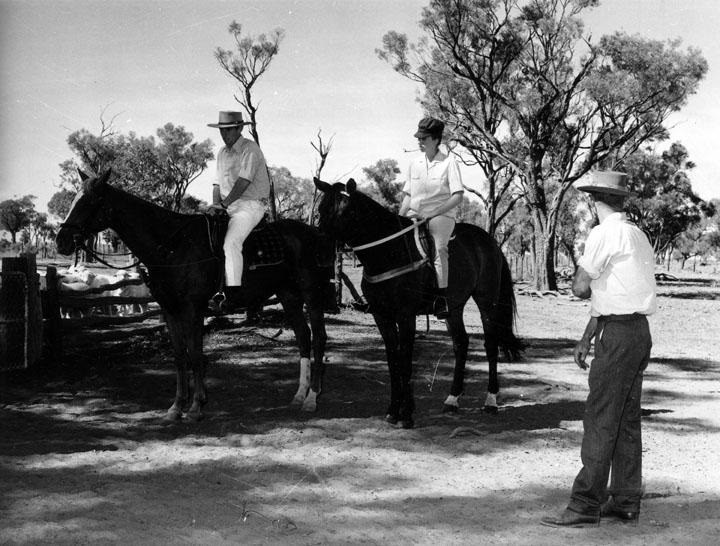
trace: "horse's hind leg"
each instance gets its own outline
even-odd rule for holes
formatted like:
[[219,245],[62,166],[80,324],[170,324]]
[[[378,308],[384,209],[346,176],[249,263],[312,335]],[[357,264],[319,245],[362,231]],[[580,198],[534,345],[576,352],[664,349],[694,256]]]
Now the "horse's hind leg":
[[327,335],[324,320],[324,305],[322,291],[319,291],[318,297],[314,298],[309,305],[310,322],[312,334],[312,344],[313,360],[311,372],[311,388],[302,409],[308,411],[315,411],[316,407],[316,398],[322,391],[322,386],[325,370],[325,350],[327,339]]
[[176,393],[173,403],[166,413],[165,420],[174,421],[181,419],[184,406],[188,399],[189,385],[188,386],[187,364],[184,340],[184,332],[177,317],[166,314],[166,321],[172,345],[176,370]]
[[499,393],[499,382],[497,366],[499,351],[499,340],[491,319],[486,312],[481,311],[481,317],[483,325],[484,335],[484,345],[488,363],[488,386],[485,404],[482,409],[488,413],[498,413],[497,396]]
[[455,362],[453,378],[450,393],[443,405],[443,412],[457,412],[459,408],[459,397],[464,391],[464,380],[466,363],[469,344],[469,338],[464,324],[462,310],[459,311],[453,310],[446,322],[448,331],[451,336],[455,358]]
[[310,364],[311,342],[311,332],[308,326],[303,313],[303,300],[296,294],[288,292],[278,293],[285,312],[286,318],[290,323],[293,330],[300,353],[300,373],[298,389],[290,405],[302,405],[303,410],[308,411],[316,411],[316,395],[311,397],[311,401],[306,405],[307,398],[310,394],[310,386],[312,370]]

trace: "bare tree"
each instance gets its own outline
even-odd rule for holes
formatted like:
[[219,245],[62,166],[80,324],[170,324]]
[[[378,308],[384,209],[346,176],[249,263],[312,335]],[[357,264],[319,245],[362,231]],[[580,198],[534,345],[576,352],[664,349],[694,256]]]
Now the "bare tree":
[[[259,79],[267,70],[272,60],[279,51],[279,45],[284,37],[284,30],[279,28],[271,32],[269,36],[262,34],[257,37],[248,36],[242,37],[242,26],[234,19],[227,30],[235,40],[236,51],[232,51],[217,47],[214,54],[221,67],[233,78],[237,81],[241,91],[241,96],[234,95],[235,100],[240,104],[249,116],[251,133],[255,142],[260,146],[260,141],[257,126],[257,116],[258,106],[253,102],[252,89]],[[268,176],[270,180],[270,199],[271,213],[273,220],[277,218],[274,183],[268,169]]]

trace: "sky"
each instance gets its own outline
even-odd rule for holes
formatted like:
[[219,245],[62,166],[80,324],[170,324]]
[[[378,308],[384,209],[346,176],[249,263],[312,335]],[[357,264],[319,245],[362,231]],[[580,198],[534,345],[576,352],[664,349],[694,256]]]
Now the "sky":
[[[206,125],[217,120],[218,111],[240,109],[234,98],[238,86],[219,66],[213,55],[215,48],[233,49],[234,41],[227,28],[234,19],[242,25],[244,35],[259,35],[280,27],[286,32],[278,54],[252,93],[257,104],[260,144],[270,165],[288,167],[294,176],[311,177],[316,170],[317,154],[312,147],[320,130],[325,143],[332,137],[332,149],[322,175],[325,180],[363,179],[362,169],[384,158],[396,159],[404,168],[417,146],[413,134],[422,115],[417,99],[419,87],[397,74],[375,54],[388,30],[406,33],[413,42],[419,37],[418,19],[427,0],[30,0],[0,0],[0,200],[34,194],[38,210],[44,211],[59,182],[59,164],[72,157],[66,141],[69,134],[82,128],[98,135],[103,119],[121,133],[148,137],[167,122],[183,126],[199,141],[212,139],[216,153],[221,143],[219,131]],[[698,47],[709,62],[709,72],[684,109],[669,120],[671,140],[683,142],[697,167],[689,173],[694,189],[704,200],[720,196],[720,158],[716,128],[720,127],[720,5],[717,0],[603,0],[598,8],[584,12],[583,19],[594,40],[617,29],[659,40],[681,38],[683,48]],[[210,201],[215,162],[189,187],[189,193]],[[484,179],[479,168],[464,172],[464,184],[481,192]]]

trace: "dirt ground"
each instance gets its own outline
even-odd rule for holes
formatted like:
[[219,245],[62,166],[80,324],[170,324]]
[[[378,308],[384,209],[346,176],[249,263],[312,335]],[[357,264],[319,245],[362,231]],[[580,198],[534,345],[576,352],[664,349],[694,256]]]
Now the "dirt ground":
[[[605,523],[593,528],[560,530],[539,526],[541,516],[562,510],[579,465],[583,404],[587,391],[587,374],[572,363],[572,348],[587,319],[588,304],[566,296],[518,294],[518,333],[528,345],[522,362],[501,363],[500,414],[482,413],[487,374],[478,315],[469,305],[465,312],[472,338],[466,391],[458,417],[440,413],[452,372],[452,351],[442,323],[420,317],[415,366],[416,429],[399,431],[382,421],[390,387],[381,342],[370,316],[348,310],[328,318],[328,369],[318,411],[308,415],[288,406],[296,388],[298,368],[292,335],[273,314],[260,326],[246,327],[236,315],[222,328],[213,325],[207,336],[209,401],[204,422],[167,424],[160,421],[174,394],[174,375],[165,335],[157,323],[146,321],[145,326],[75,332],[66,341],[64,360],[50,363],[50,371],[2,375],[0,413],[0,544],[554,544],[718,544],[720,521],[720,288],[677,283],[661,286],[660,312],[651,318],[654,346],[643,395],[645,496],[639,526]],[[118,341],[118,330],[128,337]]]

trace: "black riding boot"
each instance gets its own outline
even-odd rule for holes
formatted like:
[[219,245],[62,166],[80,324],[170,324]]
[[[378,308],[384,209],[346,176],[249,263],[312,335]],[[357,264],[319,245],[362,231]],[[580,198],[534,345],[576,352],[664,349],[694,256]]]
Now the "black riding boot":
[[443,320],[449,318],[449,311],[447,299],[447,288],[439,288],[434,302],[434,313],[437,318]]
[[217,293],[209,300],[208,307],[213,314],[227,314],[237,312],[242,306],[242,288],[238,286],[226,286],[225,288]]

